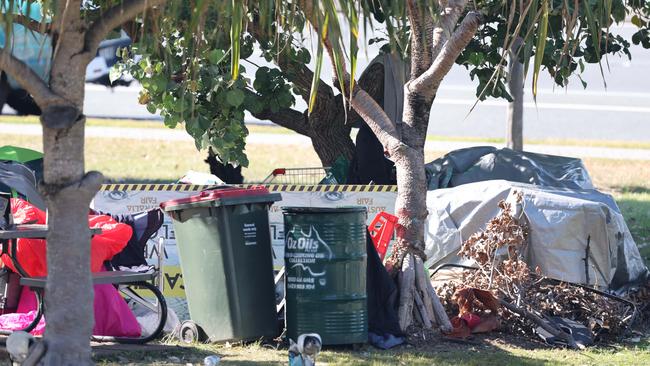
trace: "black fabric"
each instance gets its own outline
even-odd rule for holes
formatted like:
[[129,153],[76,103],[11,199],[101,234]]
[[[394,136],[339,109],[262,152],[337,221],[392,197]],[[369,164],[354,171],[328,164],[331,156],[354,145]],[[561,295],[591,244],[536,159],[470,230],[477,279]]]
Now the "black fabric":
[[11,271],[7,268],[0,268],[0,314],[14,313],[17,308],[20,297],[21,289],[19,282],[21,276]]
[[[10,194],[6,192],[0,191],[0,230],[5,230],[11,228],[13,225],[13,218],[11,210],[11,206],[10,202],[11,196]],[[2,247],[3,255],[7,246],[3,245]]]
[[211,174],[215,175],[225,183],[228,184],[243,184],[244,179],[240,169],[242,169],[241,165],[236,167],[229,163],[228,164],[224,164],[218,160],[216,156],[210,150],[209,154],[205,161],[209,165]]
[[376,250],[373,242],[369,234],[367,234],[367,286],[368,316],[369,332],[382,336],[389,334],[396,336],[402,336],[399,324],[397,312],[398,300],[398,290],[394,281],[383,264]]
[[362,123],[356,138],[355,154],[350,164],[350,169],[348,175],[347,184],[368,184],[372,182],[379,185],[392,185],[396,184],[395,168],[394,163],[385,157],[383,147],[372,131],[366,123]]
[[[593,335],[589,329],[585,325],[570,319],[559,317],[550,317],[548,320],[556,327],[568,334],[572,335],[576,343],[584,347],[591,346],[594,342]],[[552,335],[552,334],[541,327],[537,327],[535,331],[547,344],[554,345],[567,345],[566,341],[563,340],[558,337]]]
[[34,100],[29,94],[28,92],[22,89],[12,89],[10,93],[8,94],[6,102],[11,108],[15,110],[18,115],[41,115],[41,110]]
[[159,230],[163,223],[165,217],[161,209],[157,208],[146,212],[130,215],[115,215],[108,213],[94,211],[97,213],[111,216],[115,221],[126,224],[132,227],[133,233],[127,245],[121,252],[114,256],[110,263],[113,268],[138,266],[147,264],[145,249],[148,240]]
[[43,179],[43,160],[41,157],[40,159],[36,159],[31,161],[21,163],[23,164],[34,172],[36,179],[37,184],[41,183]]

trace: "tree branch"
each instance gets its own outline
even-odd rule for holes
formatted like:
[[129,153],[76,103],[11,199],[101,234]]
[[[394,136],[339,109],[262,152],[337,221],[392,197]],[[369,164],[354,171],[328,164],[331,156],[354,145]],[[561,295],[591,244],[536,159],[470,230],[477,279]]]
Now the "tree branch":
[[411,90],[421,93],[425,96],[430,97],[434,96],[443,78],[449,71],[460,54],[470,41],[478,28],[481,20],[479,13],[475,12],[469,12],[451,37],[445,44],[441,51],[429,69],[416,79],[406,85]]
[[[400,140],[398,132],[392,122],[383,109],[368,93],[359,87],[358,83],[356,83],[349,101],[350,105],[367,124],[384,147],[391,155],[404,147]],[[343,75],[338,75],[335,66],[334,68],[335,79],[342,78],[343,78],[346,91],[350,85],[350,75],[348,74],[344,62],[342,71]],[[324,39],[323,42],[329,58],[332,65],[334,65],[334,53],[332,44],[328,39]],[[305,5],[305,13],[308,19],[312,19],[311,7],[308,0]],[[317,33],[321,33],[313,21],[312,24]],[[346,93],[341,92],[342,98],[347,98]],[[338,87],[339,84],[336,79],[333,83]]]
[[429,38],[427,28],[432,27],[432,20],[430,14],[426,11],[422,11],[421,7],[425,6],[423,2],[412,0],[407,0],[407,13],[409,20],[411,31],[411,50],[410,54],[411,58],[411,78],[414,79],[423,73],[431,65],[432,59],[431,52],[432,48],[427,46]]
[[115,6],[106,11],[98,20],[94,22],[86,32],[85,37],[85,50],[91,52],[96,51],[99,44],[106,36],[109,32],[135,17],[149,8],[159,5],[164,4],[167,0],[123,0],[121,4]]
[[403,145],[400,140],[398,132],[390,119],[383,110],[367,92],[356,86],[354,89],[350,104],[359,115],[364,120],[387,151],[393,156],[396,149],[401,149]]
[[441,12],[439,20],[433,30],[432,58],[435,60],[452,33],[466,5],[467,0],[459,0],[455,1],[449,1]]
[[[305,102],[309,102],[311,89],[311,85],[314,75],[313,71],[304,64],[292,61],[286,54],[281,54],[276,57],[276,63],[280,69],[284,72],[288,80],[298,87],[299,93]],[[321,79],[318,86],[318,96],[328,96],[333,97],[334,93],[331,87]]]
[[[352,107],[367,124],[384,147],[391,155],[406,147],[400,141],[398,132],[390,119],[384,111],[371,96],[356,83],[349,102]],[[313,10],[311,2],[303,0],[299,3],[307,18],[311,23],[318,34],[319,32],[318,28],[313,20]],[[334,56],[333,47],[330,41],[326,38],[323,42],[331,62],[334,66]],[[343,66],[343,75],[338,75],[335,68],[335,78],[344,78],[345,89],[349,88],[350,82],[350,75],[347,73],[344,62]],[[342,93],[342,98],[347,98],[346,93]],[[333,83],[338,86],[339,82]]]
[[[375,62],[366,68],[362,73],[357,83],[359,88],[367,92],[377,103],[383,110],[384,103],[384,79],[385,72],[383,63]],[[361,119],[362,119],[353,108],[349,111],[348,118],[348,124],[353,127],[358,127]]]
[[268,109],[263,110],[257,113],[252,113],[253,116],[261,120],[269,120],[273,123],[291,130],[302,135],[309,136],[309,131],[306,121],[306,115],[290,108],[283,108],[276,112],[273,112]]
[[15,57],[8,51],[4,48],[0,48],[0,69],[12,77],[30,94],[41,109],[44,109],[47,105],[67,104],[64,99],[55,94],[49,87],[42,78],[23,62]]

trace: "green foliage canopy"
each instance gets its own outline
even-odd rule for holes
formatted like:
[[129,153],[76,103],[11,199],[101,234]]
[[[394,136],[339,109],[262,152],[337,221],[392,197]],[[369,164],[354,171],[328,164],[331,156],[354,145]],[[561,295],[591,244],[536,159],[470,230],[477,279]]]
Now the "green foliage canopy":
[[[211,146],[223,162],[247,165],[244,149],[247,132],[243,122],[246,111],[254,114],[266,111],[274,113],[294,106],[298,94],[312,107],[320,79],[320,67],[324,60],[322,43],[328,42],[334,46],[334,68],[338,76],[348,63],[351,76],[355,73],[358,43],[382,43],[382,52],[397,52],[407,59],[412,32],[405,11],[405,1],[371,0],[354,1],[310,0],[271,1],[259,0],[214,2],[197,0],[196,6],[175,4],[176,11],[166,11],[158,24],[160,42],[142,42],[133,52],[142,56],[141,60],[130,59],[118,67],[114,76],[128,70],[144,87],[140,100],[152,112],[159,111],[170,128],[182,122],[200,150]],[[587,64],[600,64],[605,55],[620,55],[630,57],[628,40],[611,32],[611,24],[623,22],[628,15],[639,29],[630,41],[650,48],[649,18],[650,8],[647,1],[599,0],[532,0],[528,1],[478,0],[469,6],[480,11],[484,20],[475,37],[457,60],[477,83],[477,95],[480,100],[491,97],[511,99],[506,87],[506,53],[517,36],[524,41],[517,54],[533,77],[532,89],[535,96],[538,76],[545,69],[559,86],[565,87],[573,75],[579,79]],[[310,88],[297,81],[299,71],[311,62],[312,56],[305,39],[311,24],[318,32],[319,46],[314,59],[317,65]],[[256,48],[267,60],[283,67],[258,67],[248,60]],[[358,40],[360,19],[367,35],[370,29],[381,28],[385,35],[370,39]],[[246,69],[240,62],[257,67],[256,72],[247,78]],[[434,17],[440,13],[435,2],[426,3]],[[143,41],[149,32],[141,30]],[[311,5],[309,15],[303,10]],[[344,33],[344,24],[351,30]]]

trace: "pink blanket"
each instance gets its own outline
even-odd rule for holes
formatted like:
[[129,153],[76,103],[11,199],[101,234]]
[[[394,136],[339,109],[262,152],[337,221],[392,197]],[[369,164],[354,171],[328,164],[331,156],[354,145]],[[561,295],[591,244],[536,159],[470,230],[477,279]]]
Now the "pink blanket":
[[[94,299],[94,311],[95,323],[93,331],[93,335],[105,336],[134,337],[139,337],[141,333],[140,325],[124,300],[113,286],[109,284],[94,285],[95,296]],[[0,329],[9,330],[23,329],[31,323],[36,315],[37,303],[35,294],[25,286],[22,290],[20,301],[16,313],[0,315]],[[45,321],[43,317],[35,329],[31,333],[35,335],[42,335],[45,329]]]

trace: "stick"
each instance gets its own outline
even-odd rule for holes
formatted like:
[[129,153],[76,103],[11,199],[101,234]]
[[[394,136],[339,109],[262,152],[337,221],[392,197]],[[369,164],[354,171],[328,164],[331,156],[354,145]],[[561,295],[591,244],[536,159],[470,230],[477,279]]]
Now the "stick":
[[440,328],[444,332],[451,332],[453,328],[443,306],[430,281],[426,281],[428,292],[431,298],[434,312],[435,319]]
[[590,244],[590,235],[588,235],[584,261],[585,263],[585,284],[590,285],[589,270],[589,264]]
[[517,307],[514,305],[502,299],[499,299],[500,303],[506,308],[510,311],[526,318],[532,321],[553,335],[563,340],[567,343],[569,347],[573,349],[577,349],[581,348],[575,341],[572,335],[566,333],[560,329],[556,328],[547,321],[538,316],[537,315],[522,308]]
[[428,318],[435,321],[435,314],[433,308],[431,297],[428,295],[429,293],[426,283],[427,281],[427,277],[425,273],[424,266],[421,258],[415,256],[415,278],[416,286],[417,290],[421,293],[424,308],[427,312]]
[[419,291],[414,291],[415,304],[416,304],[418,314],[420,315],[420,320],[422,321],[422,325],[427,329],[431,329],[432,327],[432,323],[431,319],[427,313],[422,297]]
[[402,265],[402,270],[399,275],[399,281],[400,297],[398,313],[398,318],[401,330],[405,333],[412,320],[413,307],[414,303],[413,295],[415,288],[415,275],[412,255],[409,253],[404,257]]

